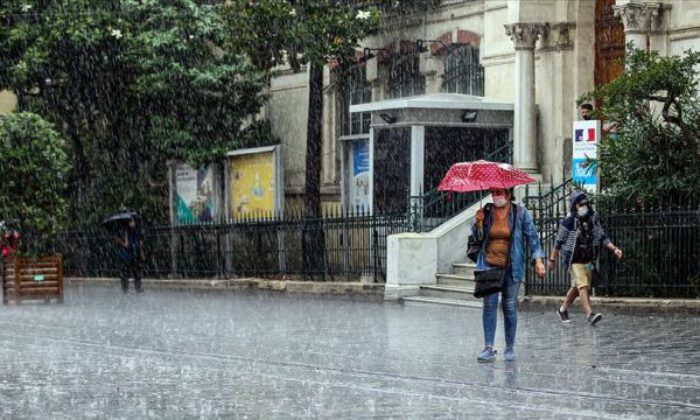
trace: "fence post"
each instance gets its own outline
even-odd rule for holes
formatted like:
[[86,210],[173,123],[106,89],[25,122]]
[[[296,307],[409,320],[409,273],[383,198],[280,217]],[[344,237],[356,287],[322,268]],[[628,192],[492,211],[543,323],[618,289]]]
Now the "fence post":
[[177,278],[178,274],[178,263],[177,258],[178,240],[178,236],[174,225],[172,223],[170,226],[170,272],[170,278]]
[[347,217],[347,213],[341,213],[342,219],[342,231],[341,235],[342,255],[342,269],[344,274],[349,272],[350,260],[350,240],[348,224]]
[[277,226],[277,244],[278,260],[279,270],[280,274],[287,274],[287,235],[285,227],[284,218],[280,218],[281,222]]
[[215,227],[216,233],[216,242],[217,256],[216,254],[217,276],[219,278],[224,278],[224,268],[222,267],[223,259],[221,257],[222,251],[221,230],[221,226]]
[[233,262],[232,257],[233,241],[232,226],[230,221],[224,225],[225,232],[224,237],[224,274],[227,278],[233,271]]

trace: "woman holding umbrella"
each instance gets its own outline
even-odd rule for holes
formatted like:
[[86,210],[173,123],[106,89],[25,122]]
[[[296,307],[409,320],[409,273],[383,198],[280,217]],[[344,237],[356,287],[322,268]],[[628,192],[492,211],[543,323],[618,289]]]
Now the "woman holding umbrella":
[[529,247],[537,274],[542,279],[545,275],[544,255],[532,217],[526,208],[514,202],[513,187],[535,181],[531,177],[507,164],[482,161],[454,164],[441,183],[440,190],[465,192],[491,190],[493,205],[488,204],[477,212],[476,221],[472,227],[473,238],[480,238],[476,259],[476,271],[477,283],[475,296],[483,298],[483,307],[482,318],[485,346],[476,359],[480,362],[492,362],[496,359],[495,341],[499,295],[504,316],[506,350],[504,356],[506,361],[516,361],[515,342],[518,318],[518,293],[525,275],[526,249]]

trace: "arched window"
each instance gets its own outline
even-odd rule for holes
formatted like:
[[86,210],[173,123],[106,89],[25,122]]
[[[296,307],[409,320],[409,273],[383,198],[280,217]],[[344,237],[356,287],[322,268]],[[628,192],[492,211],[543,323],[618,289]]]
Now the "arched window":
[[389,98],[399,98],[420,95],[425,93],[425,78],[420,72],[420,57],[418,52],[410,52],[406,53],[400,53],[392,55],[388,60],[389,72],[387,85]]
[[479,48],[468,44],[462,44],[455,48],[451,48],[445,53],[444,64],[444,70],[442,88],[443,92],[458,93],[479,96],[484,96],[484,68],[479,62]]
[[348,136],[369,133],[370,119],[370,113],[350,113],[350,106],[353,105],[371,102],[371,87],[366,78],[366,67],[364,63],[359,63],[340,70],[339,78],[341,109],[341,136]]

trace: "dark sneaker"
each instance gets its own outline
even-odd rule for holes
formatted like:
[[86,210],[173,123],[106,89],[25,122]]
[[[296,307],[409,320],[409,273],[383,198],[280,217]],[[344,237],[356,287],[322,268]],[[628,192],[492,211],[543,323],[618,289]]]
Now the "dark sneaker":
[[602,318],[602,316],[601,314],[591,313],[589,317],[588,318],[588,322],[589,322],[591,326],[595,326]]
[[494,362],[496,358],[497,351],[493,349],[490,347],[486,347],[478,356],[477,360],[479,361],[477,362],[485,363]]
[[557,313],[562,323],[567,323],[571,322],[570,318],[569,317],[568,311],[561,311],[558,307],[557,312]]

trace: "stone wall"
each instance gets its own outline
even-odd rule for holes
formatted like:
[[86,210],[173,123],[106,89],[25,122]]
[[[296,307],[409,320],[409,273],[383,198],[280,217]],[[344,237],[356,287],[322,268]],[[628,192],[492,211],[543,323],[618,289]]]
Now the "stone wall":
[[0,91],[0,115],[5,114],[12,111],[16,108],[17,104],[17,100],[14,94],[8,91]]
[[[537,114],[537,155],[540,172],[547,181],[551,175],[557,182],[570,166],[571,123],[579,116],[575,100],[594,87],[595,49],[595,0],[497,0],[471,1],[448,1],[438,11],[400,19],[388,20],[384,33],[365,39],[361,47],[380,48],[397,48],[403,40],[405,45],[418,39],[452,41],[468,38],[479,45],[481,62],[485,69],[485,97],[514,101],[515,53],[514,44],[505,33],[504,24],[519,22],[546,24],[546,32],[537,42],[535,50],[535,77]],[[285,167],[288,193],[303,190],[307,98],[306,73],[302,75],[284,74],[273,82],[272,101],[266,112],[285,146]],[[651,48],[666,54],[679,54],[689,48],[700,49],[700,1],[665,0],[663,9],[649,34]],[[336,93],[327,75],[326,105],[324,109],[324,153],[322,177],[326,201],[340,200],[339,187],[340,148],[338,144]],[[441,45],[435,42],[428,53],[421,54],[421,70],[426,77],[426,94],[440,91],[442,68],[440,59],[430,54]],[[385,99],[385,74],[375,58],[368,61],[368,79],[373,85],[373,101]],[[617,0],[618,6],[639,0]],[[659,2],[648,2],[649,7],[658,7]]]

